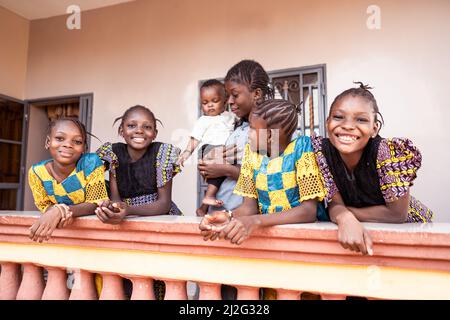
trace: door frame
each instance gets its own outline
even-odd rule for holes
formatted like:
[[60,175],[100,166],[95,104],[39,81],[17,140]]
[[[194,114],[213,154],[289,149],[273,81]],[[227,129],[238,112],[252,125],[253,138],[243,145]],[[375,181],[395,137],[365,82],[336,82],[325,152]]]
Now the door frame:
[[[18,103],[22,104],[24,107],[24,113],[22,127],[21,157],[20,159],[19,184],[17,188],[16,206],[16,210],[23,210],[24,202],[24,187],[26,179],[25,178],[26,170],[25,166],[26,162],[27,140],[28,134],[29,106],[26,100],[22,100],[2,94],[0,94],[0,98],[12,101]],[[8,190],[12,188],[0,188],[1,189]],[[7,183],[3,185],[7,187]]]

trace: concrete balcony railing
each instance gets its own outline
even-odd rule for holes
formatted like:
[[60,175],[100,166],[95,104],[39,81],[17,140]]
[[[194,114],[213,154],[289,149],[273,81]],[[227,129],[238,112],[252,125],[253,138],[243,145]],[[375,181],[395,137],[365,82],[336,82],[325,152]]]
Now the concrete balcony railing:
[[[132,299],[154,299],[152,284],[155,279],[164,281],[166,286],[165,299],[187,299],[186,281],[197,282],[200,288],[199,299],[221,299],[220,284],[232,285],[238,289],[237,299],[259,299],[259,288],[275,288],[279,299],[299,299],[303,291],[319,295],[324,299],[344,299],[348,296],[366,297],[370,299],[450,299],[450,223],[389,225],[385,224],[366,224],[374,242],[374,256],[362,256],[342,248],[337,241],[337,227],[330,223],[320,223],[280,226],[258,230],[239,247],[223,240],[206,243],[199,234],[198,224],[200,219],[196,217],[163,216],[144,218],[131,218],[119,225],[102,224],[95,216],[76,219],[69,228],[55,230],[50,241],[41,244],[32,242],[28,237],[29,230],[39,213],[35,212],[1,212],[0,217],[0,299],[125,299],[121,278],[129,278],[133,283]],[[103,284],[100,298],[95,290],[94,273],[102,274]],[[70,290],[67,285],[67,270],[73,272],[75,282]],[[46,281],[43,276],[43,269],[47,270]]]

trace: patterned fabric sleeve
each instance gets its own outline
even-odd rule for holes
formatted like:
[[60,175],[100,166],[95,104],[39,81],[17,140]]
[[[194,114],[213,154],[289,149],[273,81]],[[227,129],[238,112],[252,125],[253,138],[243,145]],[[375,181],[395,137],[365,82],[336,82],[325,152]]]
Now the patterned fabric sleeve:
[[100,159],[97,154],[89,154],[86,158],[83,170],[85,174],[86,180],[86,187],[85,202],[89,203],[93,203],[97,204],[99,201],[108,199],[108,196],[105,183],[105,178],[104,174],[105,170],[101,160]]
[[47,193],[44,188],[40,179],[35,173],[33,170],[33,167],[30,167],[28,175],[29,185],[32,192],[35,204],[39,211],[43,213],[48,209],[48,207],[54,204],[49,197]]
[[391,138],[389,139],[383,139],[380,143],[377,156],[377,169],[379,177],[381,191],[386,202],[392,202],[405,195],[415,179],[417,175],[416,172],[420,168],[422,159],[420,151],[413,145],[412,141],[406,138]]
[[110,142],[106,142],[101,146],[97,149],[96,153],[104,163],[105,165],[106,170],[109,170],[114,176],[115,178],[116,174],[116,170],[119,166],[119,162],[117,157],[115,153],[113,152],[112,145]]
[[311,137],[312,144],[316,159],[320,172],[325,191],[325,202],[327,203],[331,202],[335,194],[339,191],[334,181],[333,176],[330,170],[325,157],[322,151],[322,137],[313,135]]
[[156,159],[156,169],[157,187],[160,188],[164,186],[168,182],[178,173],[181,171],[181,167],[176,164],[178,157],[180,153],[180,149],[170,144],[162,143],[159,148],[158,153]]
[[240,196],[252,198],[256,199],[258,198],[254,179],[253,178],[253,166],[251,154],[250,145],[246,143],[244,154],[242,160],[242,165],[241,165],[239,177],[234,190],[233,193]]
[[[300,202],[312,199],[316,199],[321,202],[325,196],[325,192],[319,170],[311,144],[311,140],[307,137],[299,138],[303,140],[302,148],[297,151],[300,156],[296,163],[297,178],[297,182],[299,187],[300,195]],[[296,142],[299,143],[300,141]]]

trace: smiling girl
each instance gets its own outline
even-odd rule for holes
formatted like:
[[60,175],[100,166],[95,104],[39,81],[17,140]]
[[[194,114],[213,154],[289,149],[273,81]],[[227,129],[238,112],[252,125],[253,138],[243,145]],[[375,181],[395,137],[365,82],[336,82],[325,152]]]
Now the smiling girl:
[[359,83],[361,87],[348,89],[336,97],[331,106],[326,125],[329,138],[313,137],[313,145],[317,160],[323,176],[327,193],[325,200],[328,204],[330,219],[338,225],[338,237],[342,246],[353,251],[372,254],[372,242],[369,235],[360,222],[396,223],[411,222],[431,222],[433,214],[431,210],[410,195],[410,189],[421,165],[422,157],[420,152],[408,138],[382,138],[378,134],[383,122],[377,103],[369,87]]
[[34,242],[48,240],[56,227],[63,228],[72,222],[72,218],[85,215],[93,214],[98,202],[108,199],[104,178],[104,167],[99,157],[94,153],[86,153],[86,140],[87,134],[84,126],[79,120],[71,118],[61,118],[50,122],[47,132],[45,147],[49,152],[52,158],[38,163],[32,166],[29,171],[29,184],[32,191],[36,207],[43,213],[39,220],[30,227],[30,237]]
[[105,143],[96,152],[104,162],[110,173],[110,179],[111,201],[104,201],[95,212],[103,223],[118,224],[128,215],[150,216],[167,214],[174,215],[181,215],[180,211],[171,199],[172,191],[172,179],[181,169],[176,163],[180,150],[172,145],[155,141],[158,131],[156,125],[157,120],[152,112],[144,106],[137,105],[127,109],[123,116],[117,118],[114,122],[121,121],[118,131],[119,135],[123,137],[126,143]]

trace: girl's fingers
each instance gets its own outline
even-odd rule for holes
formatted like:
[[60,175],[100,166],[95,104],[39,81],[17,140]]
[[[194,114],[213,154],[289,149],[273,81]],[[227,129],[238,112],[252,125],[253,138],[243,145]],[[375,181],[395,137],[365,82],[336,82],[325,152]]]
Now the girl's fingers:
[[367,251],[364,241],[364,239],[362,239],[362,241],[358,243],[358,247],[359,251],[360,252],[364,255],[367,255]]
[[40,236],[42,231],[42,230],[46,227],[42,224],[41,223],[34,234],[32,241],[33,239],[33,241],[37,241]]
[[95,211],[95,212],[97,216],[102,222],[106,222],[108,219],[106,215],[103,211],[102,209],[104,208],[97,208]]
[[28,229],[30,230],[29,237],[32,240],[36,232],[39,225],[38,222],[36,222]]
[[247,238],[247,236],[244,236],[240,238],[236,241],[237,246],[238,245],[239,245],[243,243]]
[[50,226],[46,231],[44,235],[45,240],[48,241],[50,238],[55,228],[56,227]]
[[364,242],[365,244],[367,249],[367,253],[371,256],[373,255],[373,243],[371,238],[368,232],[366,230],[363,235],[364,235]]
[[39,231],[38,229],[38,233],[37,240],[39,243],[42,243],[45,238],[45,234],[48,226],[47,225]]
[[245,230],[241,228],[242,229],[239,229],[237,233],[231,238],[231,243],[238,244],[239,241],[243,241],[247,238],[247,234]]
[[238,233],[239,231],[240,233],[240,226],[238,224],[234,224],[233,228],[228,232],[226,234],[226,239],[228,240],[232,240]]
[[218,237],[218,233],[212,233],[212,235],[210,239],[211,241],[215,241]]
[[115,213],[109,209],[105,207],[103,207],[102,210],[105,215],[106,216],[108,220],[114,217],[115,217]]

